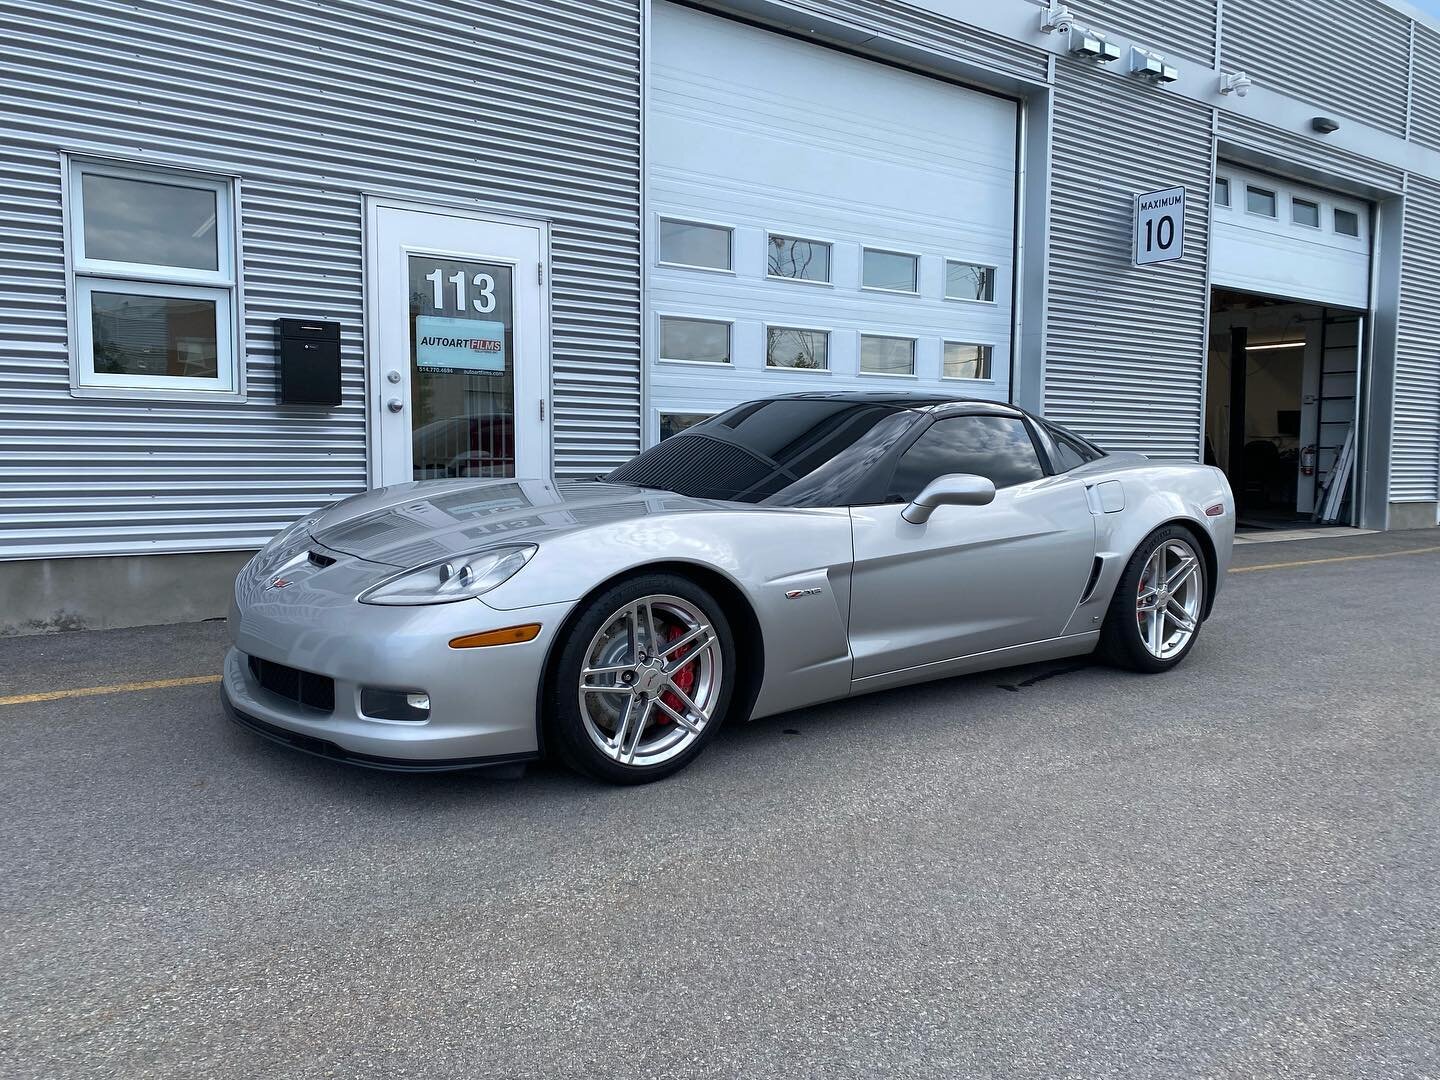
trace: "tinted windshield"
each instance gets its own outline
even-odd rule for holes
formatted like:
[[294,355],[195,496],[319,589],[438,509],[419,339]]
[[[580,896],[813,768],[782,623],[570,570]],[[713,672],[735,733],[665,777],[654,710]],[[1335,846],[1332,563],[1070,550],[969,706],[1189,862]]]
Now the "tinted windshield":
[[842,400],[808,399],[773,399],[744,404],[694,426],[659,443],[607,475],[607,481],[668,490],[696,498],[791,505],[843,505],[854,484],[876,462],[897,435],[914,421],[915,414],[888,405]]

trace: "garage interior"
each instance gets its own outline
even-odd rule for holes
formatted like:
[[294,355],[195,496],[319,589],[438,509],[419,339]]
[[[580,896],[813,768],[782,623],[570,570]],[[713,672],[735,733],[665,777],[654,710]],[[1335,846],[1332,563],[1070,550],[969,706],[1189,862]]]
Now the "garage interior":
[[1236,497],[1241,528],[1267,530],[1307,525],[1353,525],[1359,439],[1357,406],[1364,313],[1217,288],[1213,291],[1207,385],[1205,459],[1225,471]]

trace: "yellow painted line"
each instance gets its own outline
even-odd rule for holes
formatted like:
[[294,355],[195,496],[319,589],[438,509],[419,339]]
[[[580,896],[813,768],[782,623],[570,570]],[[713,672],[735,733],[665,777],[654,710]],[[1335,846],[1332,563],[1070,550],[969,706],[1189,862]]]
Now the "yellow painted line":
[[217,683],[221,681],[221,675],[198,676],[80,688],[19,695],[0,698],[0,706],[26,704],[81,697],[136,692],[185,686]]
[[1331,557],[1260,565],[1246,567],[1230,568],[1229,573],[1234,574],[1353,561],[1380,559],[1419,554],[1440,552],[1440,545],[1391,552]]

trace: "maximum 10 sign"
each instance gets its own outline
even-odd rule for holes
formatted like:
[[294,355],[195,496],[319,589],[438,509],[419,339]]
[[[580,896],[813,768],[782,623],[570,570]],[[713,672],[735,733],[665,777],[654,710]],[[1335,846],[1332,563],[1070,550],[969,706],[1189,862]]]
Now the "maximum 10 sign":
[[1177,260],[1184,256],[1185,190],[1182,186],[1135,196],[1135,213],[1134,263],[1138,266]]

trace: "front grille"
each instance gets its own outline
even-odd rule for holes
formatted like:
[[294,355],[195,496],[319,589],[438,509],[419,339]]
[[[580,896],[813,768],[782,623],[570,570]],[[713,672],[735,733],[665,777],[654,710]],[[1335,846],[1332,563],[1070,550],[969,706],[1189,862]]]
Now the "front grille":
[[269,692],[312,709],[328,713],[333,712],[335,703],[334,682],[332,678],[303,671],[252,656],[248,658],[250,672],[260,686]]

